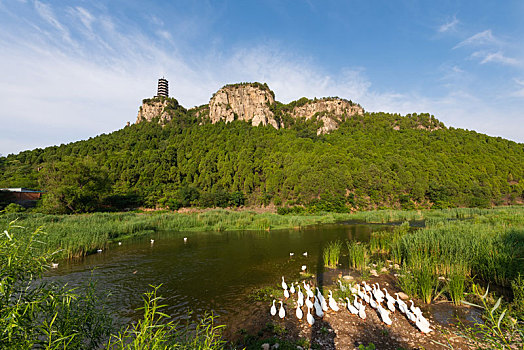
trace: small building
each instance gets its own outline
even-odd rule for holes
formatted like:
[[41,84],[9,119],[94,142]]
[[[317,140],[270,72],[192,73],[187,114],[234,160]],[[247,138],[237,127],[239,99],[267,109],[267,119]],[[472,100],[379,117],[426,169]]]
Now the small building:
[[39,200],[44,192],[43,191],[35,190],[24,188],[0,188],[0,201],[13,202],[21,205],[25,207],[30,207],[34,206],[37,200]]
[[169,97],[169,94],[168,81],[164,78],[163,77],[158,80],[158,84],[157,95],[158,97],[162,96],[165,97]]

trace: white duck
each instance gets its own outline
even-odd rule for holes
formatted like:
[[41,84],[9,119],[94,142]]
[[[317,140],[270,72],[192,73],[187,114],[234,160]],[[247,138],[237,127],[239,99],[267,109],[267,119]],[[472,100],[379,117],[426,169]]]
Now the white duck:
[[363,306],[362,305],[359,301],[358,303],[357,297],[356,295],[353,303],[354,307],[358,310],[361,310],[359,309]]
[[333,311],[337,312],[339,311],[339,307],[337,303],[333,297],[332,295],[332,291],[330,289],[329,294],[329,306]]
[[315,296],[313,292],[309,286],[308,284],[307,286],[306,293],[309,298],[314,298]]
[[282,281],[281,285],[284,290],[287,290],[288,288],[287,284],[284,280],[284,276],[282,276]]
[[424,319],[426,322],[425,322],[420,318],[422,317],[418,317],[416,320],[415,324],[420,331],[424,333],[428,333],[433,331],[430,327],[429,323],[428,321]]
[[340,288],[341,291],[344,292],[347,290],[347,287],[343,285],[340,279],[338,281]]
[[297,319],[301,320],[303,316],[303,313],[298,303],[297,304],[296,311],[296,315]]
[[286,289],[284,289],[284,296],[287,300],[288,299],[290,295],[288,290]]
[[295,293],[295,290],[294,283],[292,283],[290,289],[290,293],[293,294]]
[[270,314],[273,316],[275,316],[277,312],[275,304],[275,300],[274,299],[272,305],[270,309]]
[[313,308],[313,302],[308,298],[306,298],[305,301],[306,306],[309,308]]
[[395,293],[396,297],[396,301],[399,307],[399,309],[402,313],[406,314],[407,309],[408,310],[407,306],[405,302],[401,300],[398,293]]
[[307,251],[303,253],[303,256],[307,257],[308,256],[308,252]]
[[286,313],[284,308],[283,307],[283,303],[281,300],[280,303],[279,316],[282,320],[285,317]]
[[362,299],[364,299],[364,295],[365,295],[363,291],[360,290],[360,284],[357,284],[357,295]]
[[391,298],[392,299],[387,301],[387,306],[390,311],[394,313],[396,311],[395,304],[395,299]]
[[328,311],[328,306],[324,297],[321,293],[318,287],[317,288],[317,298],[318,298],[323,311],[326,312]]
[[370,304],[370,297],[367,293],[367,292],[363,294],[364,298],[363,298],[366,303],[369,304]]
[[413,322],[416,322],[417,320],[417,316],[408,309],[406,307],[406,315],[409,320]]
[[390,302],[395,303],[395,299],[390,295],[386,289],[387,288],[383,288],[383,289],[385,292],[385,297],[388,303]]
[[375,283],[376,287],[376,292],[378,293],[379,299],[384,299],[385,297],[385,295],[380,288],[379,283]]
[[358,314],[358,310],[355,306],[351,304],[350,300],[347,296],[346,298],[347,302],[347,309],[348,309],[350,313],[357,315]]
[[315,301],[313,305],[314,305],[316,315],[321,318],[324,316],[324,313],[321,306],[319,301],[317,297],[315,295]]
[[372,290],[372,289],[364,280],[362,283],[364,286],[365,291],[367,292],[371,292]]
[[377,309],[378,305],[378,304],[373,298],[373,294],[372,296],[370,292],[369,297],[369,302],[368,302],[372,308]]
[[366,305],[361,304],[361,307],[359,309],[359,317],[362,319],[366,319],[365,306]]
[[291,252],[289,254],[290,257],[294,256],[294,254],[295,253]]
[[390,317],[389,316],[389,312],[385,309],[379,304],[378,306],[378,310],[383,322],[387,325],[392,325],[392,321]]
[[306,318],[307,321],[310,326],[312,326],[315,322],[313,315],[311,313],[311,308],[308,307],[308,312]]
[[357,292],[357,289],[351,286],[349,286],[349,289],[352,294],[357,294],[358,290]]
[[418,307],[414,306],[414,304],[412,300],[410,300],[411,304],[410,309],[416,316],[422,315],[421,309]]
[[301,306],[305,305],[304,304],[304,296],[301,290],[300,289],[300,285],[298,285],[298,290],[297,294],[298,298],[297,303]]

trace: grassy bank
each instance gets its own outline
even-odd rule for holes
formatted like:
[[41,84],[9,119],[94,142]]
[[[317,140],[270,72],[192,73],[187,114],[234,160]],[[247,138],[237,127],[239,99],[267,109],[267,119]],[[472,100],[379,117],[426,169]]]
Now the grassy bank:
[[170,212],[154,213],[100,213],[76,215],[61,215],[27,214],[20,213],[12,214],[5,214],[0,216],[0,226],[5,228],[10,221],[17,220],[17,224],[31,230],[41,226],[46,234],[43,238],[48,247],[56,250],[61,249],[57,256],[62,257],[77,257],[105,247],[112,242],[130,237],[148,234],[159,231],[219,231],[242,230],[264,230],[299,227],[321,223],[332,223],[341,219],[332,214],[301,216],[284,216],[267,213],[260,214],[247,211],[242,212],[223,210],[214,210],[200,213],[174,213]]
[[425,220],[431,225],[446,222],[451,219],[482,218],[505,225],[510,220],[514,221],[524,216],[524,207],[503,207],[492,209],[467,209],[423,210],[404,211],[398,210],[386,210],[356,213],[352,214],[322,213],[315,215],[282,215],[244,211],[215,210],[196,213],[153,212],[149,213],[101,213],[74,215],[49,215],[34,213],[17,213],[0,215],[0,226],[5,228],[10,221],[17,220],[17,224],[31,230],[41,226],[46,234],[43,239],[49,248],[59,250],[57,257],[77,257],[105,247],[112,242],[130,237],[148,234],[159,231],[219,231],[242,230],[265,230],[301,227],[314,224],[329,223],[352,220],[373,223],[401,222],[408,220]]

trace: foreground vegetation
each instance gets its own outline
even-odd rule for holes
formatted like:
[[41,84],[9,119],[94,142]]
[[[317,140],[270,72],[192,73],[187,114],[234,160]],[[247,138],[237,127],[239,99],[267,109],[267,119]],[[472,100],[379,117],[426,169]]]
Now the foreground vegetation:
[[[221,337],[221,326],[215,325],[213,316],[204,316],[192,329],[170,321],[168,316],[162,313],[161,299],[157,294],[158,287],[153,287],[152,291],[144,294],[143,318],[134,324],[118,329],[110,315],[104,307],[104,298],[97,294],[95,284],[90,282],[82,291],[71,289],[66,286],[43,283],[40,278],[53,259],[53,253],[42,247],[42,238],[46,237],[40,230],[28,231],[11,223],[7,226],[1,226],[0,241],[0,349],[96,349],[105,348],[115,350],[123,349],[144,350],[168,349],[207,350],[223,349],[225,344]],[[26,231],[24,235],[19,234],[20,230]]]
[[[501,348],[516,341],[521,341],[524,318],[524,207],[502,207],[493,209],[455,209],[420,211],[380,211],[350,214],[298,215],[258,214],[251,212],[236,212],[220,210],[186,214],[161,212],[151,213],[102,213],[83,215],[52,215],[21,213],[0,215],[1,238],[0,243],[0,324],[0,347],[18,349],[37,347],[47,349],[74,348],[149,349],[161,348],[222,349],[225,345],[212,316],[205,316],[195,328],[190,329],[171,322],[161,311],[162,307],[155,288],[144,296],[144,319],[117,331],[92,283],[82,292],[55,285],[42,284],[38,278],[50,263],[60,257],[81,255],[118,239],[163,230],[191,231],[196,230],[272,229],[279,227],[298,227],[310,224],[348,220],[372,222],[398,222],[404,220],[425,220],[426,226],[414,231],[406,222],[392,230],[373,232],[369,242],[333,242],[325,247],[324,264],[329,267],[337,267],[340,257],[347,252],[350,266],[368,275],[371,264],[375,264],[377,270],[388,264],[398,264],[400,269],[399,284],[405,292],[426,302],[445,297],[457,304],[464,302],[480,304],[486,311],[484,322],[476,325],[463,326],[463,335],[476,340],[480,347]],[[512,298],[504,300],[487,293],[486,284],[502,286],[512,291]]]
[[171,98],[169,110],[174,120],[163,126],[154,121],[135,124],[109,134],[69,144],[38,149],[0,158],[0,187],[27,187],[46,191],[40,210],[47,213],[73,213],[119,210],[141,206],[177,209],[181,207],[220,207],[250,205],[300,206],[311,212],[320,211],[343,212],[384,207],[409,209],[413,208],[488,207],[492,205],[523,202],[524,152],[522,144],[469,131],[445,127],[432,116],[427,114],[402,116],[398,114],[372,113],[352,117],[341,124],[339,129],[327,135],[316,135],[320,121],[285,118],[293,106],[308,103],[307,99],[292,102],[288,105],[276,103],[272,108],[276,118],[284,120],[287,128],[255,127],[243,121],[212,124],[196,116],[196,110],[187,111]]

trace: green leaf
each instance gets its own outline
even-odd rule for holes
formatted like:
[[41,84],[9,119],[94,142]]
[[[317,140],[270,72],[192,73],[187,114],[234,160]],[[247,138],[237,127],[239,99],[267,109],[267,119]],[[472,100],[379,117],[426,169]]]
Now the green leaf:
[[475,304],[462,300],[461,301],[461,302],[467,305],[473,306],[476,307],[483,308],[482,306]]
[[493,314],[493,313],[500,305],[502,298],[501,296],[497,301],[494,306],[491,310],[490,313]]
[[489,290],[489,283],[488,285],[485,293],[482,297],[482,299],[485,299],[487,297]]
[[505,309],[500,316],[498,321],[497,323],[497,327],[500,328],[500,324],[507,310],[508,309]]

